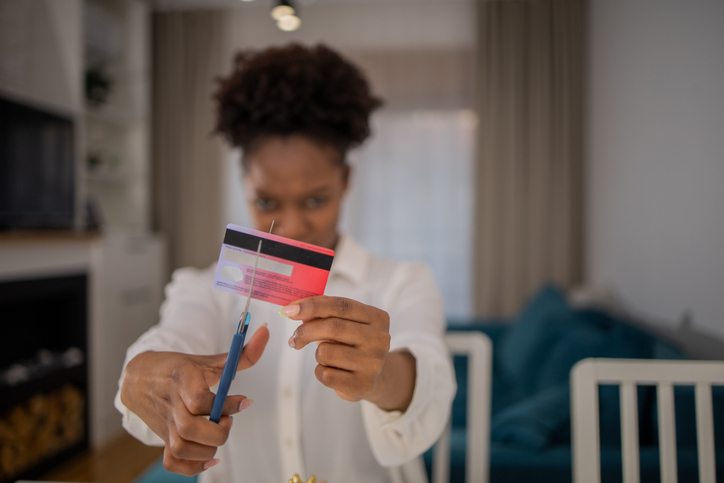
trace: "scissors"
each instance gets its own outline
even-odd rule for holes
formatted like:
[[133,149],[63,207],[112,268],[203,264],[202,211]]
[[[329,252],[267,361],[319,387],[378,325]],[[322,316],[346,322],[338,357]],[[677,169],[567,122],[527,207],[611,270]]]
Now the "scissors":
[[231,345],[222,374],[217,393],[214,399],[210,416],[211,421],[218,423],[220,420],[224,403],[232,381],[235,377],[238,365],[251,317],[249,310],[251,298],[262,242],[262,239],[259,242],[248,296],[244,311],[242,312],[236,332],[233,337]]

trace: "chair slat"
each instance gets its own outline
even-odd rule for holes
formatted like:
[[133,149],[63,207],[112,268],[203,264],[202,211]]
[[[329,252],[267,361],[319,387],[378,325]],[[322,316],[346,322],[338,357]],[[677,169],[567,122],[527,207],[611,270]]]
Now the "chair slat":
[[696,386],[696,404],[697,436],[698,444],[697,449],[699,461],[699,474],[701,483],[715,483],[716,479],[715,472],[714,440],[711,385],[705,383],[698,383]]
[[661,483],[677,483],[678,477],[677,470],[676,447],[676,438],[674,408],[674,397],[672,383],[660,383],[657,388],[658,411],[659,439],[661,479]]
[[449,483],[450,471],[450,440],[452,424],[452,414],[448,419],[446,428],[437,442],[433,452],[432,477],[432,483]]
[[[492,343],[485,334],[478,332],[453,332],[446,333],[445,341],[450,354],[467,356],[468,370],[466,412],[466,438],[465,477],[466,483],[486,483],[489,479],[490,403],[492,368]],[[433,483],[448,483],[450,478],[450,437],[452,425],[451,416],[443,433],[433,449]]]
[[469,401],[467,409],[467,419],[470,428],[477,428],[477,432],[472,430],[468,432],[466,455],[466,476],[466,483],[479,483],[489,480],[489,456],[491,391],[490,386],[490,379],[492,372],[492,346],[489,339],[477,337],[469,340],[470,350],[468,370],[468,381]]
[[640,477],[639,451],[638,440],[638,417],[636,385],[630,382],[626,382],[621,384],[620,393],[621,417],[622,449],[623,467],[623,483],[639,483]]
[[589,359],[576,364],[571,371],[571,412],[573,441],[575,445],[575,450],[573,456],[573,481],[577,483],[601,483],[600,460],[600,443],[599,422],[597,365],[594,361]]

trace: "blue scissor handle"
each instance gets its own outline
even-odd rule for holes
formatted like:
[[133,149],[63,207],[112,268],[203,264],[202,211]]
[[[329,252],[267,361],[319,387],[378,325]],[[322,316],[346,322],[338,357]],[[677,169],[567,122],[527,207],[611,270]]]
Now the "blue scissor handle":
[[235,377],[244,342],[245,337],[251,314],[247,312],[242,331],[234,334],[231,345],[222,374],[217,393],[214,399],[210,416],[210,420],[217,423],[220,421],[225,400],[229,390],[231,382]]

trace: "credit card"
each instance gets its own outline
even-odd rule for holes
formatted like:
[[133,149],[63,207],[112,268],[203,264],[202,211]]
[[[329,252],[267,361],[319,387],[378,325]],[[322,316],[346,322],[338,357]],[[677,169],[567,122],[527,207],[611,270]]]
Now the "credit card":
[[214,279],[214,286],[218,289],[244,296],[248,296],[259,240],[262,241],[253,290],[251,298],[279,305],[287,305],[292,301],[313,296],[323,295],[334,256],[334,251],[328,249],[229,223],[226,230]]

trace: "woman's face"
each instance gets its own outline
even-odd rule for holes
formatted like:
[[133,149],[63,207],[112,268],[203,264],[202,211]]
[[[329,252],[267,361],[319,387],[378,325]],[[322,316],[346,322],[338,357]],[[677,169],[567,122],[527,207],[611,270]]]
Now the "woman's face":
[[304,136],[295,135],[286,137],[276,136],[263,140],[246,156],[243,180],[249,208],[256,228],[262,231],[268,231],[274,219],[274,234],[328,248],[334,248],[338,237],[337,226],[342,200],[348,185],[349,167],[339,162],[339,152],[331,146],[316,142]]

